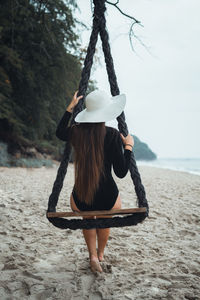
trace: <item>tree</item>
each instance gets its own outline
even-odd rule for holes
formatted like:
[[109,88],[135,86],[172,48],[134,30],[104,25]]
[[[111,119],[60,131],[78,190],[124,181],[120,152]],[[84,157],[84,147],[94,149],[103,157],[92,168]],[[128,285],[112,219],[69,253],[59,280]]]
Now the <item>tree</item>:
[[0,33],[1,37],[0,46],[0,132],[0,139],[11,142],[14,136],[16,141],[23,140],[39,142],[47,140],[53,144],[55,141],[55,130],[57,123],[74,91],[77,89],[81,71],[81,67],[78,38],[76,31],[76,22],[73,17],[73,12],[76,7],[75,2],[69,0],[64,2],[60,0],[17,0],[19,1],[11,0],[9,1],[3,0],[0,5]]

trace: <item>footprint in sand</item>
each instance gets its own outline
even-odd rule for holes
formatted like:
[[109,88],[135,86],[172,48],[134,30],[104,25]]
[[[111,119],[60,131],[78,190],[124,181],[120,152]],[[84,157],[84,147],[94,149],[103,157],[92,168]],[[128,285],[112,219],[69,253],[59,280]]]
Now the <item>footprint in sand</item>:
[[112,265],[104,262],[102,263],[101,264],[102,268],[104,273],[108,273],[109,274],[113,273],[112,269]]
[[41,276],[35,275],[30,272],[26,270],[24,270],[22,274],[25,276],[30,277],[28,278],[33,278],[37,280],[42,281],[43,279]]
[[14,270],[18,269],[18,266],[16,264],[12,263],[6,263],[3,268],[2,270],[4,271],[5,270]]
[[191,231],[187,230],[179,230],[178,232],[180,236],[182,236],[189,235],[193,237],[196,236],[196,232]]

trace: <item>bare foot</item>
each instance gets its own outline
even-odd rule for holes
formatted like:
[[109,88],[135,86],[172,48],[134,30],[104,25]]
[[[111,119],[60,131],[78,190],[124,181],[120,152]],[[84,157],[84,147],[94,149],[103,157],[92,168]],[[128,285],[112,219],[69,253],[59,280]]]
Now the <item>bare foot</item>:
[[100,262],[104,261],[104,257],[102,256],[105,254],[101,253],[98,253],[98,258]]
[[100,265],[98,258],[94,256],[91,256],[90,260],[90,264],[92,272],[103,272],[103,271]]

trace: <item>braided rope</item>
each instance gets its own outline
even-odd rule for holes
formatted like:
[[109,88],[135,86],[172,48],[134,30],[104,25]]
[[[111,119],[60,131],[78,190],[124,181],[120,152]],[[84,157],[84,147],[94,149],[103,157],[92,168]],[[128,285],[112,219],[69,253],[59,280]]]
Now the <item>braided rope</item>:
[[[85,95],[87,88],[93,61],[93,58],[98,37],[99,28],[99,24],[98,20],[99,19],[94,16],[93,21],[93,29],[91,34],[90,41],[88,46],[87,53],[84,63],[84,66],[82,71],[81,78],[79,86],[79,95]],[[69,144],[70,143],[66,143],[63,155],[57,174],[53,187],[52,192],[49,198],[48,207],[48,212],[55,212],[60,192],[63,186],[63,182],[66,174],[69,161],[69,157],[71,152],[71,148]],[[83,100],[76,105],[73,115],[73,121],[75,117],[82,109],[83,103]],[[96,13],[96,9],[95,7],[95,11]]]
[[69,161],[69,159],[71,151],[71,147],[69,143],[66,143],[65,147],[61,161],[60,165],[58,169],[57,174],[53,187],[52,192],[50,195],[48,203],[48,212],[56,212],[56,208],[58,200],[61,190],[63,186],[64,179],[66,174]]
[[[109,37],[108,33],[106,29],[106,22],[105,15],[103,15],[101,19],[100,28],[100,35],[102,42],[102,44],[105,60],[109,83],[110,83],[111,93],[114,96],[119,94],[120,93],[114,68],[113,60],[109,43]],[[148,209],[148,204],[146,199],[146,195],[144,187],[142,184],[141,179],[136,163],[133,152],[132,152],[130,165],[129,169],[130,171],[131,177],[135,186],[135,191],[137,196],[138,202],[138,206],[141,207],[147,207]],[[117,118],[119,131],[124,135],[127,136],[128,134],[128,129],[127,125],[125,121],[125,115],[123,111],[122,114]]]
[[[105,4],[105,0],[93,0],[94,2],[93,29],[91,35],[86,57],[84,63],[79,86],[79,94],[84,96],[75,108],[73,115],[73,123],[75,116],[83,109],[83,100],[84,100],[90,76],[92,64],[99,32],[101,37],[107,72],[110,85],[111,93],[114,96],[120,93],[114,68],[114,66],[109,44],[109,37],[106,28],[106,22],[104,13],[106,9]],[[82,229],[101,228],[118,227],[136,225],[144,220],[148,215],[148,211],[145,213],[138,213],[123,217],[104,218],[79,220],[73,219],[68,220],[63,218],[51,218],[47,217],[50,222],[55,226],[62,229]],[[63,185],[64,178],[66,174],[71,150],[69,143],[66,143],[64,152],[53,188],[49,199],[47,212],[55,212],[59,195]],[[132,153],[130,165],[130,169],[131,177],[134,183],[139,207],[148,207],[144,188],[141,181],[140,175],[137,168],[133,153]],[[128,129],[125,120],[124,111],[117,119],[119,131],[126,136],[128,133]]]
[[72,119],[74,120],[77,114],[81,111],[82,111],[83,107],[84,100],[86,93],[90,76],[92,66],[93,62],[93,58],[95,53],[96,46],[98,38],[99,28],[99,18],[97,12],[98,7],[96,6],[95,6],[93,18],[93,27],[89,43],[87,50],[86,58],[85,58],[83,70],[82,69],[80,84],[79,82],[78,96],[83,95],[83,97],[76,106],[73,113],[73,117]]
[[146,217],[146,213],[136,213],[129,216],[119,217],[107,218],[87,219],[77,219],[71,218],[73,219],[58,218],[52,217],[54,218],[48,218],[51,223],[56,227],[60,228],[61,229],[69,229],[73,230],[80,229],[85,229],[102,228],[100,229],[106,228],[117,227],[134,226],[143,221]]

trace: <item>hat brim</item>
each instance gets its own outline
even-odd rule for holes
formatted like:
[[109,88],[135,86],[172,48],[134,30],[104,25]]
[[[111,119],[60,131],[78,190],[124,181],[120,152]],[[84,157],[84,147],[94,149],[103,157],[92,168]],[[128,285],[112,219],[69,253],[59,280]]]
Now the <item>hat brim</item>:
[[111,98],[111,103],[105,107],[105,108],[93,111],[87,111],[87,109],[85,109],[79,113],[77,115],[75,118],[75,122],[80,123],[95,123],[106,122],[112,120],[116,118],[123,112],[126,102],[126,98],[125,94],[120,94],[122,95],[118,95]]

